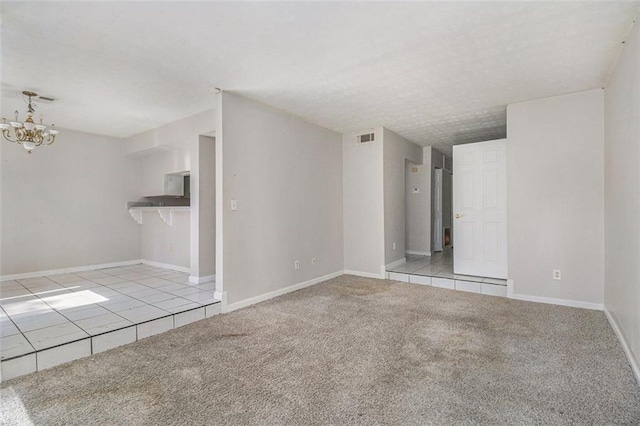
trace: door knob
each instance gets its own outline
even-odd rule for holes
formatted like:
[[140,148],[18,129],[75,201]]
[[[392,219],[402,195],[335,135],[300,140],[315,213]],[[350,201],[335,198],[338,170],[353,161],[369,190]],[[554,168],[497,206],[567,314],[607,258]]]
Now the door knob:
[[455,217],[456,219],[462,217],[462,215],[460,214],[455,214]]

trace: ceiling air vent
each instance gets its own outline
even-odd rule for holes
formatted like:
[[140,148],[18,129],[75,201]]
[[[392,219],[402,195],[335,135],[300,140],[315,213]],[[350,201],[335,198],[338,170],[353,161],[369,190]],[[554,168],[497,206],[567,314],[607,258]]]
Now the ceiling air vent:
[[39,96],[38,99],[40,101],[47,103],[51,103],[55,101],[55,99],[50,97],[43,96]]
[[367,133],[365,134],[361,134],[357,136],[357,143],[364,143],[373,142],[375,139],[375,134],[373,133]]

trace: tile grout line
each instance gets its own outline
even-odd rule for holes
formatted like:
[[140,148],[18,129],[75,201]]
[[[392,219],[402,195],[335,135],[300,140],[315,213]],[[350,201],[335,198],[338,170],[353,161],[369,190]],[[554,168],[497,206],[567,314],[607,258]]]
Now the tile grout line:
[[[20,328],[17,324],[13,323],[19,331],[27,341],[28,344],[32,347],[34,352],[29,352],[21,356],[23,356],[32,353],[36,353],[39,351],[53,348],[62,345],[76,342],[84,339],[94,337],[89,332],[68,317],[61,311],[50,305],[45,299],[41,298],[39,294],[33,292],[22,283],[20,281],[16,280],[22,287],[53,310],[53,312],[57,313],[88,336],[81,339],[72,340],[59,345],[55,345],[50,348],[46,348],[38,350]],[[136,324],[121,316],[98,303],[95,304],[100,307],[117,316],[123,320],[132,323],[127,326],[135,326]],[[110,288],[92,280],[70,272],[69,274],[83,279],[81,281],[86,281],[108,288]],[[63,284],[56,281],[44,275],[43,278],[56,284],[66,288]],[[39,328],[29,331],[36,331],[49,327],[47,326]],[[123,294],[114,289],[111,289],[122,295]],[[7,314],[12,323],[13,319]],[[102,332],[96,335],[104,334]],[[37,279],[41,277],[33,277]]]
[[[18,332],[26,341],[33,350],[34,351],[28,352],[17,356],[26,356],[36,352],[37,351],[33,345],[22,331],[17,325],[11,317],[6,312],[0,305],[0,308],[18,331]],[[6,359],[11,359],[15,357],[13,357]],[[8,336],[2,336],[5,337],[10,337]],[[6,361],[7,360],[2,360],[2,361]]]
[[[172,313],[161,308],[157,307],[137,298],[133,297],[128,294],[123,293],[119,291],[115,288],[109,287],[109,285],[99,284],[101,283],[96,282],[91,279],[85,279],[95,284],[98,284],[119,294],[125,296],[143,303],[147,306],[151,306],[161,310],[168,314]],[[99,303],[95,303],[100,307],[121,318],[125,321],[132,323],[131,325],[127,325],[126,327],[122,327],[118,329],[112,330],[110,331],[117,331],[130,326],[137,326],[138,324],[118,314],[118,312],[114,311],[105,306]],[[155,289],[144,284],[131,280],[127,279],[121,283],[128,282],[132,282],[155,290],[160,291],[160,290]],[[108,275],[115,277],[119,277],[121,275],[111,275],[106,272],[102,272]],[[167,315],[162,316],[148,321],[150,321],[166,317]],[[148,278],[141,278],[144,279],[155,278],[152,276],[147,275]],[[146,275],[146,274],[138,272],[139,275]],[[162,293],[169,294],[173,294],[161,291]],[[110,269],[112,268],[104,268],[101,270]],[[105,333],[100,333],[95,336],[99,335]],[[137,329],[136,331],[136,339],[137,337]],[[118,282],[113,284],[119,284]],[[81,328],[81,326],[75,325]],[[174,283],[177,284],[179,283]],[[134,308],[129,308],[132,309]]]
[[[87,331],[75,322],[66,316],[61,311],[50,305],[47,301],[43,299],[37,294],[33,293],[38,299],[43,301],[47,305],[55,312],[65,318],[68,322],[72,324],[78,328],[88,336],[82,338],[69,341],[56,345],[49,347],[50,348],[36,349],[34,348],[35,354],[41,351],[51,349],[68,344],[74,343],[86,339],[90,339],[91,352],[93,355],[93,344],[92,335]],[[91,280],[71,273],[70,274],[78,277],[83,278],[83,281],[89,281],[95,284],[99,284]],[[47,277],[44,277],[59,285],[63,284],[55,281]],[[48,327],[42,327],[42,328],[31,330],[32,331],[40,330]],[[28,342],[33,346],[28,338],[25,336]]]
[[[101,286],[107,289],[114,291],[120,295],[122,295],[138,301],[142,303],[146,306],[154,307],[163,311],[167,313],[167,314],[171,314],[171,312],[165,310],[128,294],[122,292],[115,288],[110,287],[107,283],[107,285],[99,283],[90,278],[81,277],[81,276],[71,273],[71,274],[79,277],[85,280]],[[114,314],[123,320],[132,323],[135,327],[136,323],[122,316],[116,311],[114,311],[103,305],[98,302],[97,305],[111,313]],[[126,279],[120,283],[130,282],[147,287],[147,288],[156,290],[169,295],[176,296],[173,298],[180,297],[164,291],[158,290],[143,283],[138,282],[133,280]],[[133,272],[140,275],[144,275],[147,277],[139,279],[145,279],[156,278],[155,276],[151,276],[147,274],[140,272]],[[88,334],[90,333],[73,321],[73,320],[69,320],[75,325],[80,328]],[[121,275],[112,275],[105,272],[101,272],[113,277],[118,277]],[[112,268],[101,268],[103,269],[93,271],[103,271]],[[165,317],[166,315],[156,318],[157,319]],[[174,281],[167,280],[165,281],[172,282]],[[174,284],[180,284],[179,282]],[[116,284],[121,284],[119,283],[113,283]]]
[[[221,303],[220,301],[213,303],[179,312],[166,315],[162,317],[144,321],[135,324],[129,325],[113,330],[108,331],[98,334],[94,336],[85,337],[68,342],[62,343],[43,349],[33,349],[35,351],[24,354],[18,355],[2,360],[3,362],[12,360],[33,354],[35,355],[40,352],[49,350],[64,346],[68,344],[74,343],[85,340],[100,336],[132,327],[136,327],[136,340],[138,340],[137,330],[137,326],[140,325],[152,322],[157,320],[166,318],[170,316],[174,318],[174,329],[175,327],[175,315],[196,310]],[[205,318],[202,319],[207,319],[205,310]]]
[[[149,306],[161,310],[167,314],[160,317],[147,320],[138,323],[123,317],[118,313],[99,303],[95,303],[95,305],[131,324],[115,329],[92,335],[85,329],[65,315],[62,311],[55,308],[48,302],[40,294],[33,291],[18,280],[14,281],[27,291],[28,295],[33,296],[50,308],[53,312],[58,314],[70,323],[87,335],[84,337],[55,345],[48,348],[36,349],[11,316],[2,309],[7,317],[32,349],[32,351],[8,358],[8,360],[25,356],[87,339],[90,339],[91,350],[93,354],[93,337],[121,330],[130,327],[136,327],[136,341],[138,338],[137,325],[172,316],[173,329],[175,326],[175,315],[199,309],[204,307],[206,316],[206,307],[214,305],[220,301],[205,304],[201,302],[188,299],[183,296],[173,294],[134,280],[126,279],[122,282],[129,282],[137,284],[170,296],[169,300],[179,298],[188,301],[188,304],[194,304],[198,306],[179,312],[171,312],[129,294],[121,292],[116,289],[93,280],[97,278],[89,278],[78,275],[74,273],[63,274],[66,275],[71,275],[81,279],[77,281],[86,281],[112,291],[118,294],[143,303],[144,307]],[[42,278],[48,282],[61,287],[60,291],[67,290],[67,294],[76,293],[65,285],[70,284],[72,285],[74,281],[64,283],[58,282],[47,276],[41,277],[34,277],[28,279],[35,279]],[[137,279],[142,280],[154,278],[166,280],[168,283],[178,284],[186,288],[194,288],[194,286],[189,286],[181,282],[167,280],[156,274],[150,275],[144,272],[140,272],[132,271],[132,272],[146,277]],[[104,268],[87,271],[83,271],[83,273],[95,271],[105,271],[113,268]],[[187,276],[185,274],[173,271],[163,275],[176,274]],[[118,277],[126,274],[115,275],[105,272],[101,272],[112,277]],[[46,326],[29,331],[41,330],[49,327]],[[158,268],[150,268],[157,272],[162,271]],[[140,265],[131,265],[131,267],[136,267]],[[129,270],[124,268],[117,268],[120,269]]]

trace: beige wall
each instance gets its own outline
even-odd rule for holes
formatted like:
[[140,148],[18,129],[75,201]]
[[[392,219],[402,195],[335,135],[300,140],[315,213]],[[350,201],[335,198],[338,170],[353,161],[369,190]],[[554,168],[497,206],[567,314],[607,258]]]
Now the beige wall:
[[[383,166],[384,232],[385,266],[405,257],[405,237],[406,233],[405,212],[406,207],[405,190],[405,181],[406,159],[415,164],[423,164],[423,148],[409,141],[387,129],[383,127]],[[395,250],[393,245],[395,242]]]
[[188,149],[175,149],[174,150],[164,151],[143,157],[142,162],[143,173],[142,180],[142,196],[154,196],[164,194],[164,180],[165,174],[189,171],[191,167],[190,154]]
[[141,194],[141,160],[122,156],[122,140],[62,129],[54,145],[36,148],[30,156],[21,146],[4,142],[0,143],[1,224],[0,229],[1,248],[0,275],[34,272],[140,259],[141,255],[141,227],[132,219],[127,210],[127,202],[137,200]]
[[[191,143],[201,135],[208,134],[214,130],[216,113],[214,108],[201,113],[172,122],[158,128],[135,135],[128,138],[122,147],[124,155],[144,156],[170,149],[189,149]],[[215,101],[212,97],[212,105]]]
[[142,195],[158,195],[164,192],[164,174],[190,171],[191,195],[191,214],[184,217],[185,213],[177,213],[178,221],[174,229],[165,229],[155,220],[143,224],[142,241],[143,251],[144,259],[184,267],[188,267],[194,280],[203,277],[209,277],[215,273],[215,150],[212,137],[204,136],[212,134],[215,128],[216,112],[214,108],[131,137],[125,140],[122,151],[129,157],[142,157],[143,172],[142,179]]
[[[603,91],[600,89],[509,105],[507,110],[508,206],[508,260],[509,278],[515,280],[515,294],[583,302],[597,307],[603,304],[604,254],[604,136]],[[562,281],[552,280],[552,269],[562,270]]]
[[636,375],[640,381],[640,163],[640,45],[638,24],[636,24],[626,41],[611,78],[605,89],[605,308],[614,320],[629,348],[635,363]]
[[[343,270],[343,244],[342,141],[340,135],[284,113],[236,95],[222,92],[220,124],[216,131],[216,144],[222,144],[223,168],[222,221],[224,290],[230,304],[241,302],[300,283]],[[231,200],[237,200],[238,211],[231,211]],[[294,260],[300,260],[300,269],[294,270]],[[317,260],[316,264],[310,263],[313,257]]]
[[190,246],[191,260],[190,264],[191,270],[191,281],[197,282],[215,274],[216,224],[215,200],[216,188],[215,138],[201,135],[191,144],[191,217]]
[[168,265],[177,266],[188,270],[190,267],[190,249],[189,245],[190,239],[189,235],[190,231],[190,215],[189,211],[177,211],[172,213],[172,227],[164,222],[157,211],[143,211],[143,223],[141,226],[142,240],[141,238],[142,252],[142,259],[148,261],[157,262]]
[[[405,180],[406,182],[405,192],[406,202],[405,221],[406,225],[405,238],[405,251],[420,254],[430,253],[431,249],[431,175],[430,171],[431,157],[431,148],[426,146],[423,150],[423,165],[419,165],[412,163],[408,163]],[[420,193],[412,193],[412,188],[418,188]],[[413,168],[417,169],[417,173],[412,171]]]
[[[343,176],[344,267],[347,271],[366,275],[381,276],[381,269],[384,264],[384,211],[383,188],[383,128],[377,128],[342,135]],[[375,135],[374,142],[360,144],[356,143],[356,135],[373,131]]]

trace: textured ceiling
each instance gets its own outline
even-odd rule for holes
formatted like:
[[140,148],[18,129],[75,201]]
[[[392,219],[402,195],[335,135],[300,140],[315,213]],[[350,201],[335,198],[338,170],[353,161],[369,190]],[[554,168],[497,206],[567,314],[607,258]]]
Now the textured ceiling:
[[604,86],[622,43],[639,9],[639,2],[474,2],[384,3],[376,2],[328,3],[92,2],[2,2],[2,115],[9,116],[15,108],[25,109],[19,93],[26,88],[58,99],[53,105],[41,104],[46,122],[55,122],[57,126],[123,138],[213,107],[212,86],[233,91],[305,118],[320,125],[343,133],[382,125],[419,144],[439,146],[505,137],[505,106],[510,103]]

